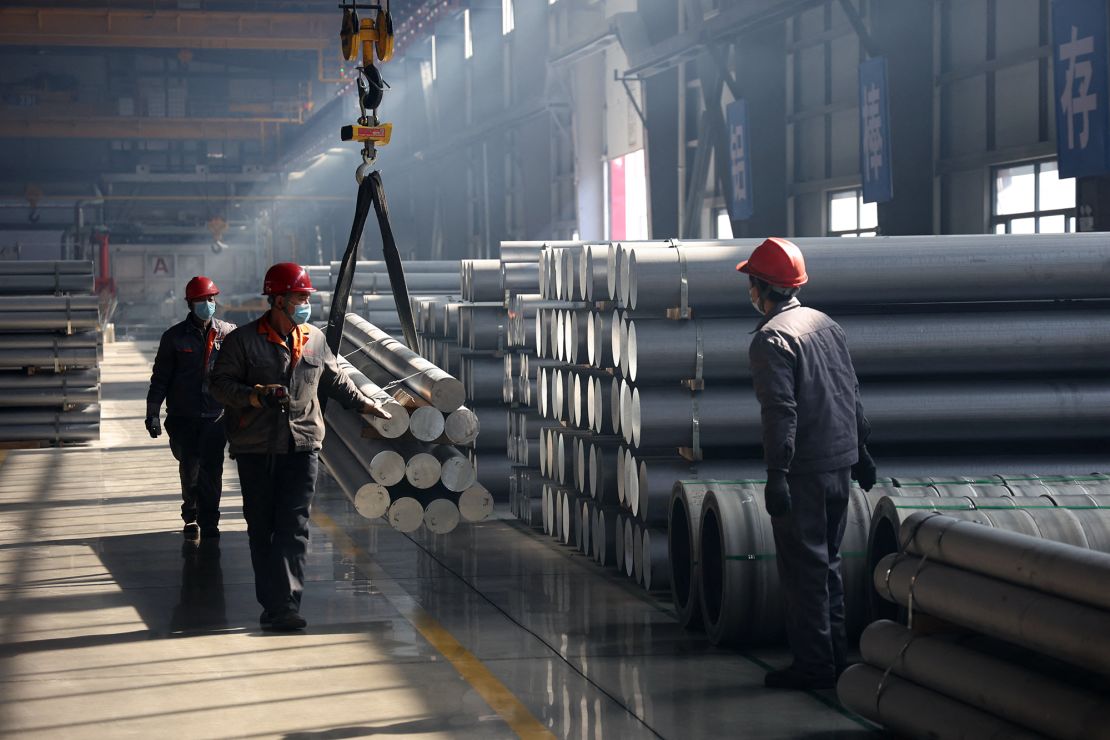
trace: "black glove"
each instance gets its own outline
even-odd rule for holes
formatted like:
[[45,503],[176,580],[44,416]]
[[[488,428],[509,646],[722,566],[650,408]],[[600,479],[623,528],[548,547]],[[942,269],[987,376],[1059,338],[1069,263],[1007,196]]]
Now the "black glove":
[[269,385],[263,387],[259,395],[259,399],[262,405],[268,408],[275,409],[287,409],[289,404],[289,393],[288,388],[282,385]]
[[861,445],[858,450],[859,456],[858,462],[851,467],[851,478],[859,483],[860,487],[865,491],[870,491],[875,484],[877,472],[876,465],[865,445]]
[[773,517],[779,517],[788,516],[791,512],[791,505],[790,492],[786,472],[778,470],[768,470],[768,478],[765,488],[765,502],[768,513]]
[[155,415],[156,416],[147,416],[145,420],[145,426],[151,438],[157,438],[161,435],[162,431],[161,425],[159,417]]

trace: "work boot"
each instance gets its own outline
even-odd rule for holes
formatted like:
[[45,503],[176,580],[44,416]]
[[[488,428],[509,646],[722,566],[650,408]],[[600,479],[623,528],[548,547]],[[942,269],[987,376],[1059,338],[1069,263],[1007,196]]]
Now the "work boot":
[[834,673],[822,674],[814,674],[802,672],[793,666],[784,669],[772,671],[765,674],[765,686],[769,688],[800,690],[819,690],[835,688],[837,679]]
[[307,621],[296,611],[289,609],[278,614],[272,615],[270,623],[263,628],[270,631],[283,632],[287,632],[303,630],[307,627]]
[[185,538],[191,540],[197,540],[200,538],[201,534],[199,525],[195,522],[189,522],[184,525],[182,532]]

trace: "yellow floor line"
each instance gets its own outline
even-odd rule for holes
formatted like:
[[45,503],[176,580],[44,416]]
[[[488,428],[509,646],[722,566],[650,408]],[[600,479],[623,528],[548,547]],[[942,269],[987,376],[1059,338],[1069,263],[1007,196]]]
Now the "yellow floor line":
[[363,571],[374,580],[378,589],[398,612],[408,620],[423,637],[451,663],[458,672],[519,737],[528,739],[551,738],[555,737],[506,686],[496,678],[488,668],[432,617],[352,540],[333,519],[321,512],[313,511],[312,518],[332,539],[346,557],[351,557]]

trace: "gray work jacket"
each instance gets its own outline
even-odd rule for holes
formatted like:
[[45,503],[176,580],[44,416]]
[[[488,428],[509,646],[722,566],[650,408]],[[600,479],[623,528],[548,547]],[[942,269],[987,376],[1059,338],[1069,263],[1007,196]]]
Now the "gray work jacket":
[[208,385],[210,372],[219,354],[224,338],[236,328],[234,324],[213,318],[206,328],[203,322],[191,315],[183,321],[166,330],[161,337],[154,364],[147,399],[147,417],[158,417],[163,399],[166,403],[167,416],[198,417],[216,419],[223,413],[222,405],[211,396]]
[[870,430],[860,399],[858,382],[842,328],[822,312],[801,306],[796,298],[779,305],[758,324],[749,349],[754,388],[761,407],[764,454],[768,469],[799,473],[830,471],[853,465],[858,461],[858,447],[865,444]]
[[[266,315],[228,334],[210,377],[209,384],[212,395],[225,406],[225,423],[231,455],[260,453],[281,454],[293,451],[318,451],[322,445],[325,428],[318,398],[318,389],[322,383],[327,394],[349,409],[357,408],[367,401],[350,379],[338,368],[335,356],[327,346],[324,333],[308,324],[295,327],[292,336],[292,352],[282,337],[270,327]],[[284,384],[290,390],[289,412],[268,408],[256,408],[249,402],[254,385]]]

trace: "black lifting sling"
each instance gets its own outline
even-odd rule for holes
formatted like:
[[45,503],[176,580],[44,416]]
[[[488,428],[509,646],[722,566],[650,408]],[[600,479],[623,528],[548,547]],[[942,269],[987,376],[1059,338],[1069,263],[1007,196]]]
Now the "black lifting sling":
[[[403,267],[390,224],[388,206],[385,196],[380,173],[375,170],[362,179],[358,192],[355,214],[348,243],[342,259],[334,290],[326,331],[326,341],[333,354],[338,355],[342,339],[346,313],[358,258],[358,252],[370,206],[374,207],[382,237],[383,254],[405,343],[411,349],[415,350],[417,343],[416,331]],[[322,391],[319,395],[321,408],[326,409],[326,396]]]

